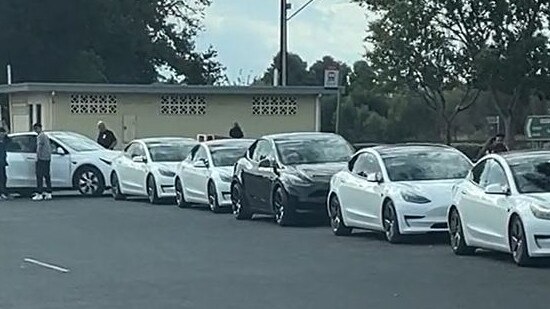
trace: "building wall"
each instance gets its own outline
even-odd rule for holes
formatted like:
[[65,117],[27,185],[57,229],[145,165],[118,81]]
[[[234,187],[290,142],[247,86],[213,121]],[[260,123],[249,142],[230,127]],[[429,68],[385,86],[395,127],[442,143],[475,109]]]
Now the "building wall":
[[[297,96],[292,98],[270,97],[260,97],[236,95],[190,96],[174,96],[122,94],[112,95],[101,94],[96,96],[60,93],[53,100],[51,120],[53,130],[65,130],[74,131],[95,138],[97,134],[97,122],[102,119],[121,141],[126,137],[126,143],[132,138],[163,136],[181,136],[194,137],[198,134],[205,133],[226,136],[235,121],[239,122],[246,136],[252,138],[271,133],[303,131],[316,131],[316,96]],[[96,113],[97,107],[102,104],[115,105],[112,100],[116,101],[116,112],[112,113]],[[183,108],[190,108],[192,105],[195,109],[195,113],[204,106],[204,114],[179,114]],[[135,134],[131,134],[132,116],[135,116]],[[165,112],[176,111],[176,114],[163,114],[161,110]],[[253,114],[253,109],[258,113],[264,113],[264,115]],[[91,112],[90,105],[97,105]],[[164,101],[164,109],[160,107]]]

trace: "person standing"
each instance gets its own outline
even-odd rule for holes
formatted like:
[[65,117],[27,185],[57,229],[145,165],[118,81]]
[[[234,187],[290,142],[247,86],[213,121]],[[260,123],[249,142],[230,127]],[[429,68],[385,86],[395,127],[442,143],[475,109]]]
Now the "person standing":
[[504,141],[505,135],[500,133],[498,134],[487,141],[479,153],[476,161],[477,161],[484,157],[485,155],[495,153],[500,153],[507,152],[510,150],[509,149],[505,143]]
[[4,200],[8,199],[8,194],[6,186],[7,180],[7,175],[6,170],[8,165],[7,158],[7,147],[11,140],[10,139],[5,128],[0,126],[0,200]]
[[232,127],[229,133],[229,134],[231,138],[243,138],[244,136],[243,132],[238,123],[236,122],[235,121],[233,128]]
[[112,150],[116,147],[117,143],[117,141],[116,137],[112,131],[108,129],[103,121],[99,121],[98,124],[99,136],[98,134],[97,143],[99,144],[103,147],[107,149]]
[[[38,134],[37,139],[36,158],[37,156],[36,166],[37,188],[37,193],[31,198],[35,201],[48,200],[52,199],[52,194],[50,170],[51,156],[52,150],[50,140],[48,136],[43,132],[41,123],[36,123],[33,127],[35,132]],[[46,185],[46,189],[44,191],[44,180]]]

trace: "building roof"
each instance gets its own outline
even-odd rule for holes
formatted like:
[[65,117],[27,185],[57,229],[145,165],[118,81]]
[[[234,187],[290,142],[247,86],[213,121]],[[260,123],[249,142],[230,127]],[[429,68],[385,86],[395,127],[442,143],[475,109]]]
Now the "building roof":
[[260,86],[196,86],[182,85],[160,84],[116,84],[74,83],[17,83],[19,84],[0,85],[0,94],[6,94],[34,92],[85,93],[107,93],[122,94],[126,93],[139,94],[208,94],[213,95],[217,94],[226,95],[306,95],[335,94],[338,90],[332,90],[321,87],[299,86],[282,87]]

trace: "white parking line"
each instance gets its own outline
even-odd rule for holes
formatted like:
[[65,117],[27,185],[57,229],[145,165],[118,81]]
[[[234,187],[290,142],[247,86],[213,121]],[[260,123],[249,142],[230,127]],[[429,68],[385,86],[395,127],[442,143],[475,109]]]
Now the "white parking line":
[[64,273],[68,273],[69,271],[69,270],[58,266],[42,262],[29,258],[25,258],[24,261],[28,263],[30,263],[47,268],[58,271]]

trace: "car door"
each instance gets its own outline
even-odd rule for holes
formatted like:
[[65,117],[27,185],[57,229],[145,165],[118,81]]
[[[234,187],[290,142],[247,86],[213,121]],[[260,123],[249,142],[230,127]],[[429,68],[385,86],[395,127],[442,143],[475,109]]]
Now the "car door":
[[36,175],[35,171],[36,157],[36,135],[32,134],[11,136],[11,141],[7,148],[7,160],[8,164],[7,171],[7,188],[31,188],[36,186]]
[[208,157],[207,150],[205,145],[200,145],[193,157],[192,166],[186,169],[185,182],[186,180],[187,191],[188,195],[191,199],[201,203],[204,203],[208,201],[207,196],[207,184],[209,173],[210,161],[209,163]]
[[487,173],[481,180],[480,192],[474,204],[475,209],[471,209],[477,214],[470,218],[477,238],[484,242],[488,247],[497,249],[500,248],[507,249],[508,243],[506,234],[508,213],[511,207],[508,195],[500,194],[490,194],[485,191],[490,186],[495,186],[510,188],[505,171],[501,164],[494,159],[488,159],[486,167]]
[[136,147],[134,149],[132,154],[132,158],[139,157],[144,160],[141,162],[135,162],[133,159],[130,163],[130,169],[129,169],[131,184],[138,194],[147,195],[146,184],[146,179],[148,172],[148,162],[147,160],[149,157],[147,153],[147,149],[145,147],[142,143],[136,143]]
[[251,196],[255,203],[254,208],[266,213],[272,213],[271,200],[271,191],[272,183],[275,176],[273,167],[260,167],[260,162],[266,160],[270,160],[271,162],[275,162],[275,153],[270,141],[263,139],[257,142],[252,158],[252,168],[247,171],[247,180],[246,189],[249,195]]
[[132,163],[132,155],[135,151],[136,146],[137,148],[137,143],[134,142],[128,145],[124,150],[123,155],[117,158],[115,162],[117,177],[118,175],[119,184],[124,192],[130,192],[134,193],[135,188],[132,187],[132,181],[130,180],[130,176],[131,172],[130,171]]
[[51,180],[53,188],[69,188],[73,187],[71,175],[71,157],[68,151],[62,147],[55,140],[50,140],[52,152],[51,161]]
[[486,180],[489,169],[487,164],[488,160],[485,160],[478,163],[472,170],[468,177],[470,181],[465,182],[458,193],[460,196],[458,202],[459,211],[462,219],[462,223],[466,233],[475,241],[478,241],[480,236],[479,229],[475,221],[478,214],[479,205],[478,204],[484,193],[482,182],[483,184]]
[[372,175],[381,175],[381,169],[378,161],[375,155],[371,153],[361,153],[356,163],[353,168],[350,179],[350,188],[349,192],[350,196],[350,212],[353,213],[359,227],[371,228],[380,226],[380,208],[382,204],[381,185],[379,182],[374,182],[366,180],[368,176],[375,177]]

